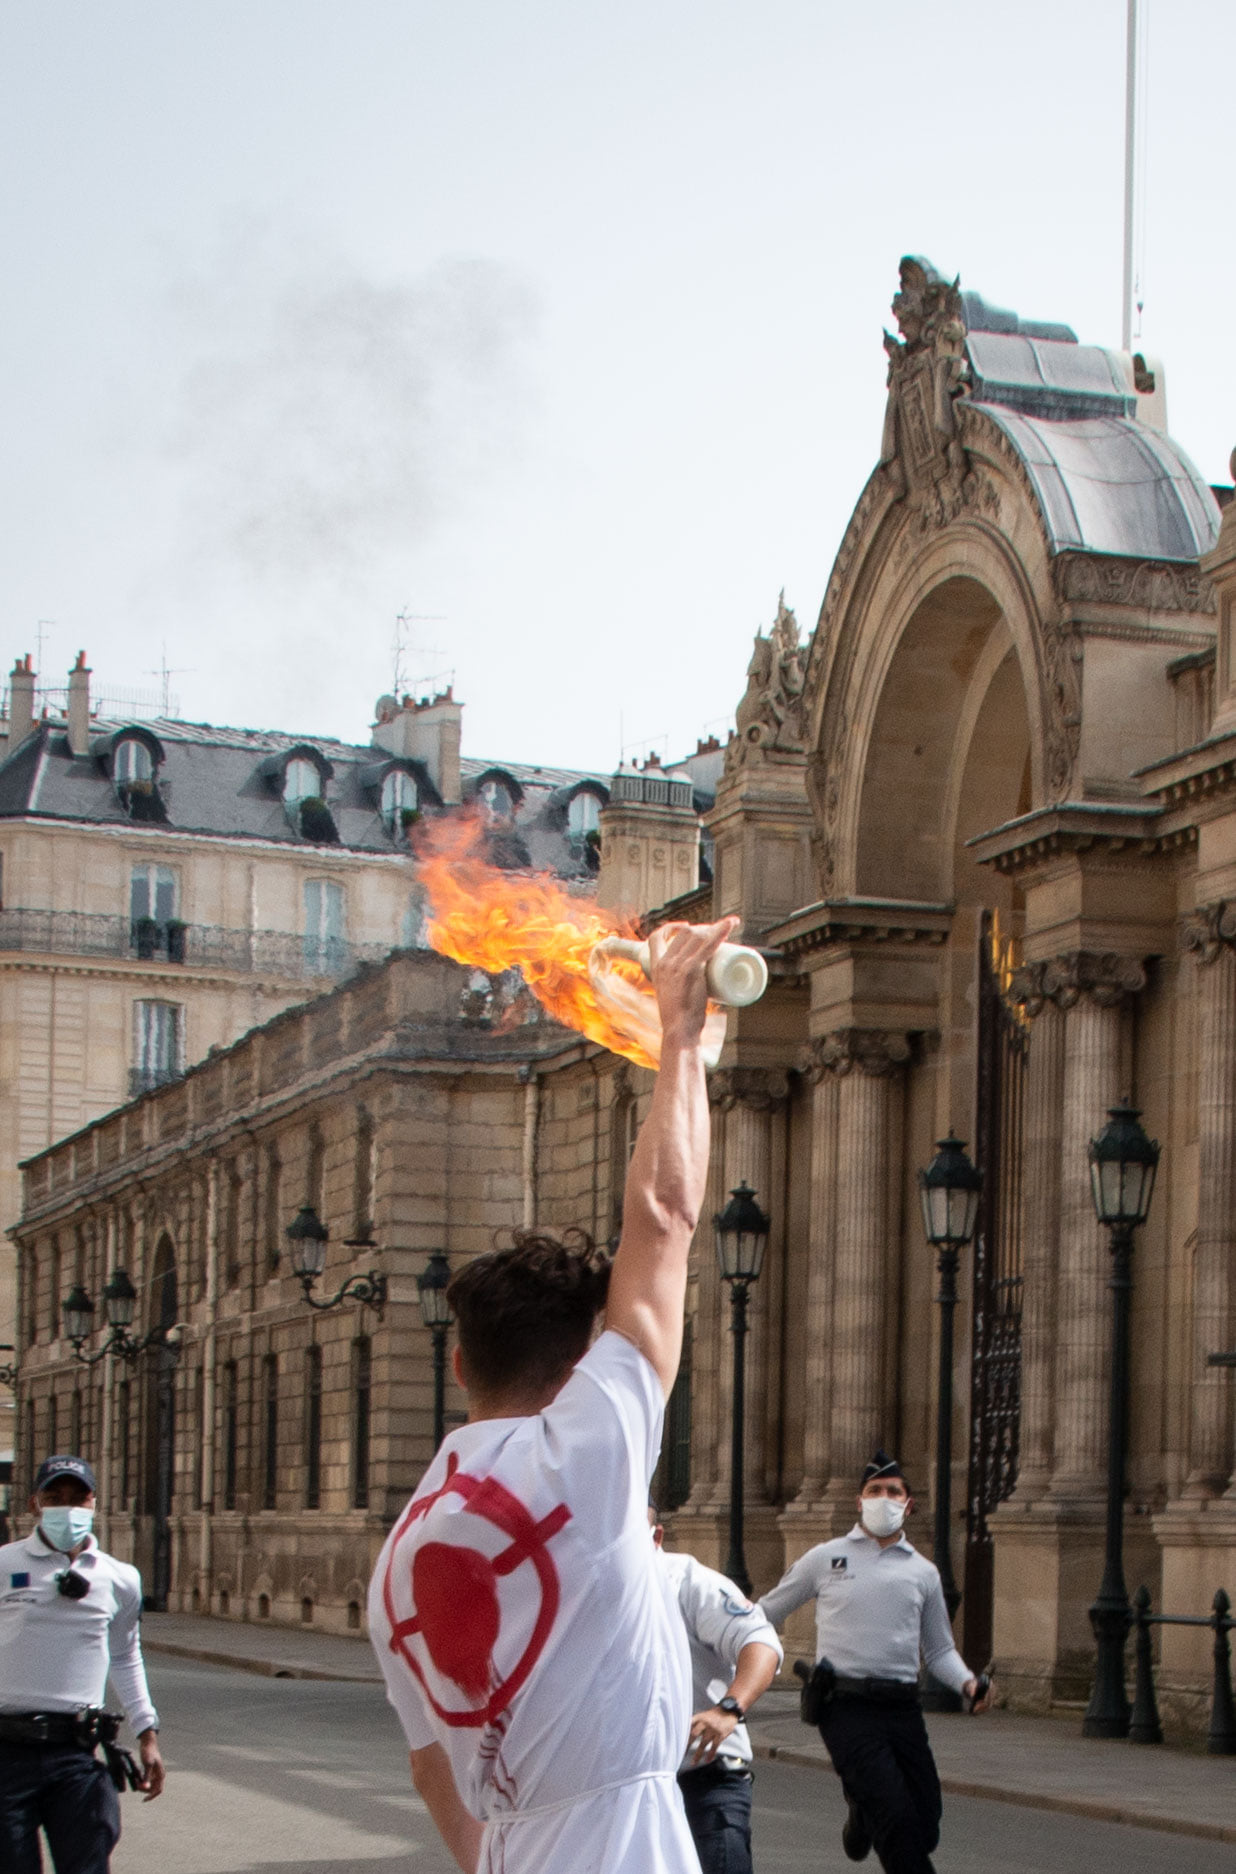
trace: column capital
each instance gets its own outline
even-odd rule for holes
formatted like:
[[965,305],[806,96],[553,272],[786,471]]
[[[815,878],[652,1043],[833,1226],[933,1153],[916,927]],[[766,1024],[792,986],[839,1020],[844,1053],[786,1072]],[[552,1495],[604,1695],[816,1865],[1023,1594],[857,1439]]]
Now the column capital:
[[787,1074],[780,1070],[751,1067],[737,1067],[715,1070],[708,1078],[709,1104],[726,1112],[739,1105],[754,1111],[770,1111],[783,1103],[788,1096],[789,1086]]
[[830,1074],[840,1079],[855,1070],[868,1077],[887,1077],[910,1058],[910,1044],[906,1035],[895,1031],[859,1028],[845,1028],[815,1039],[804,1049],[799,1061],[800,1070],[813,1084]]
[[1048,1001],[1066,1011],[1085,999],[1102,1008],[1115,1008],[1146,987],[1145,967],[1138,959],[1111,952],[1072,951],[1048,960],[1023,965],[1014,971],[1010,991],[1011,999],[1023,1008],[1029,1017],[1037,1016]]
[[1236,948],[1236,904],[1222,900],[1198,907],[1181,921],[1181,939],[1183,950],[1192,953],[1199,964],[1212,964],[1225,947]]

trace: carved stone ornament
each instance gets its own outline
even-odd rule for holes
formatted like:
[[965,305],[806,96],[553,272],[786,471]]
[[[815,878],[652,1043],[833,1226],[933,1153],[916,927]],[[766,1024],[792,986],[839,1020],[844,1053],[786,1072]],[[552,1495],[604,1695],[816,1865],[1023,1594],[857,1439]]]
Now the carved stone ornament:
[[725,764],[727,774],[748,761],[764,759],[770,750],[800,755],[805,751],[806,735],[804,688],[806,658],[794,612],[786,607],[783,589],[770,635],[757,634],[747,673],[747,688],[736,710],[736,729],[727,746]]
[[815,1084],[828,1073],[840,1078],[856,1070],[869,1077],[885,1077],[892,1074],[910,1058],[910,1044],[905,1034],[881,1030],[850,1028],[836,1031],[809,1043],[800,1056],[799,1068],[808,1080]]
[[1053,578],[1058,595],[1065,601],[1100,602],[1155,611],[1196,612],[1214,611],[1215,603],[1213,591],[1197,565],[1176,565],[1105,557],[1087,554],[1062,554],[1052,563]]
[[736,1067],[714,1071],[708,1078],[709,1104],[726,1112],[739,1105],[758,1112],[772,1111],[787,1099],[789,1088],[788,1077],[783,1071],[769,1069]]
[[1181,928],[1182,949],[1193,954],[1200,964],[1211,964],[1217,959],[1224,947],[1236,948],[1236,904],[1223,900],[1200,907],[1184,919]]
[[966,330],[959,281],[947,282],[927,261],[909,255],[900,260],[900,288],[891,306],[903,339],[883,334],[888,361],[888,397],[881,454],[882,467],[896,495],[907,497],[918,534],[947,523],[967,509],[999,516],[999,494],[990,478],[971,471],[958,431],[955,403],[968,392],[969,371],[964,348]]
[[1075,951],[1047,961],[1023,965],[1014,971],[1010,987],[1010,1000],[1024,1009],[1029,1017],[1037,1016],[1048,1001],[1065,1011],[1086,998],[1102,1008],[1116,1007],[1146,987],[1146,968],[1138,960],[1113,953]]

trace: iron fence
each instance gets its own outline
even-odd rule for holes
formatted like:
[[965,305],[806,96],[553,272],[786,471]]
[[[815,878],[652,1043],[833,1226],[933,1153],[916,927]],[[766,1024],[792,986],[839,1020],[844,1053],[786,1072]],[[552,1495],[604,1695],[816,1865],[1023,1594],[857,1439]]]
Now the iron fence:
[[1210,1616],[1153,1614],[1149,1590],[1143,1585],[1138,1590],[1133,1601],[1133,1623],[1136,1629],[1136,1665],[1135,1694],[1129,1733],[1130,1742],[1149,1744],[1164,1742],[1156,1702],[1150,1628],[1155,1625],[1210,1627],[1214,1633],[1214,1662],[1211,1716],[1206,1748],[1210,1755],[1236,1755],[1236,1707],[1233,1702],[1229,1634],[1236,1626],[1228,1594],[1220,1588],[1215,1595]]

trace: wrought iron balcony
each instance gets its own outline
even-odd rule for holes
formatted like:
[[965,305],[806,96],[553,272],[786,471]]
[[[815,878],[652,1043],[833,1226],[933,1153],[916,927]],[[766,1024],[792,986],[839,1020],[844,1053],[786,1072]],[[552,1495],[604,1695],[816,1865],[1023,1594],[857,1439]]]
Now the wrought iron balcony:
[[191,969],[217,969],[279,977],[294,981],[343,978],[361,963],[381,961],[394,946],[352,944],[339,939],[272,931],[247,931],[171,920],[165,923],[116,915],[17,908],[0,911],[0,953],[129,958]]

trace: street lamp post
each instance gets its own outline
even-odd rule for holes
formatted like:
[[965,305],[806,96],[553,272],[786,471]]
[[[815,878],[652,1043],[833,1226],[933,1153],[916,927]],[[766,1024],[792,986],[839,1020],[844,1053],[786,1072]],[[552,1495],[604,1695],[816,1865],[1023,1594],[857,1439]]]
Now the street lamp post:
[[147,1347],[156,1346],[167,1348],[174,1356],[179,1344],[180,1330],[176,1323],[159,1322],[145,1336],[135,1337],[129,1332],[136,1308],[137,1292],[126,1270],[118,1265],[104,1287],[102,1297],[109,1336],[104,1345],[91,1354],[83,1352],[84,1343],[93,1331],[96,1305],[80,1282],[74,1286],[61,1304],[66,1337],[71,1343],[74,1359],[83,1365],[94,1366],[111,1352],[132,1366]]
[[[937,1399],[936,1478],[933,1554],[951,1621],[962,1598],[954,1580],[951,1558],[951,1455],[954,1323],[960,1250],[973,1239],[983,1178],[969,1158],[962,1141],[951,1135],[938,1143],[936,1157],[918,1175],[923,1225],[927,1241],[936,1251],[939,1280],[940,1330]],[[929,1710],[960,1710],[961,1699],[950,1689],[930,1678],[923,1702]]]
[[744,1181],[732,1192],[729,1204],[713,1219],[720,1273],[731,1289],[731,1331],[734,1337],[730,1475],[729,1548],[724,1572],[747,1595],[752,1587],[743,1552],[743,1463],[745,1352],[749,1287],[759,1279],[771,1223],[755,1201],[755,1194]]
[[[311,1290],[325,1269],[329,1230],[320,1220],[314,1207],[306,1203],[286,1230],[292,1271],[301,1282],[305,1303],[317,1311],[332,1311],[348,1299],[373,1306],[381,1319],[387,1297],[387,1277],[374,1269],[347,1279],[332,1298],[324,1300],[317,1299]],[[372,1247],[372,1244],[344,1244],[349,1248]]]
[[447,1335],[453,1323],[446,1291],[451,1278],[448,1259],[444,1251],[433,1251],[425,1269],[417,1277],[418,1296],[423,1322],[433,1336],[433,1448],[436,1453],[442,1443],[445,1432],[445,1383]]
[[1092,1194],[1098,1221],[1110,1232],[1112,1311],[1105,1564],[1098,1597],[1088,1612],[1096,1638],[1096,1675],[1083,1726],[1085,1736],[1122,1737],[1129,1734],[1131,1713],[1125,1683],[1125,1647],[1132,1616],[1123,1569],[1123,1513],[1130,1373],[1129,1358],[1133,1233],[1147,1218],[1161,1146],[1140,1127],[1138,1110],[1126,1100],[1109,1110],[1109,1123],[1088,1147]]

